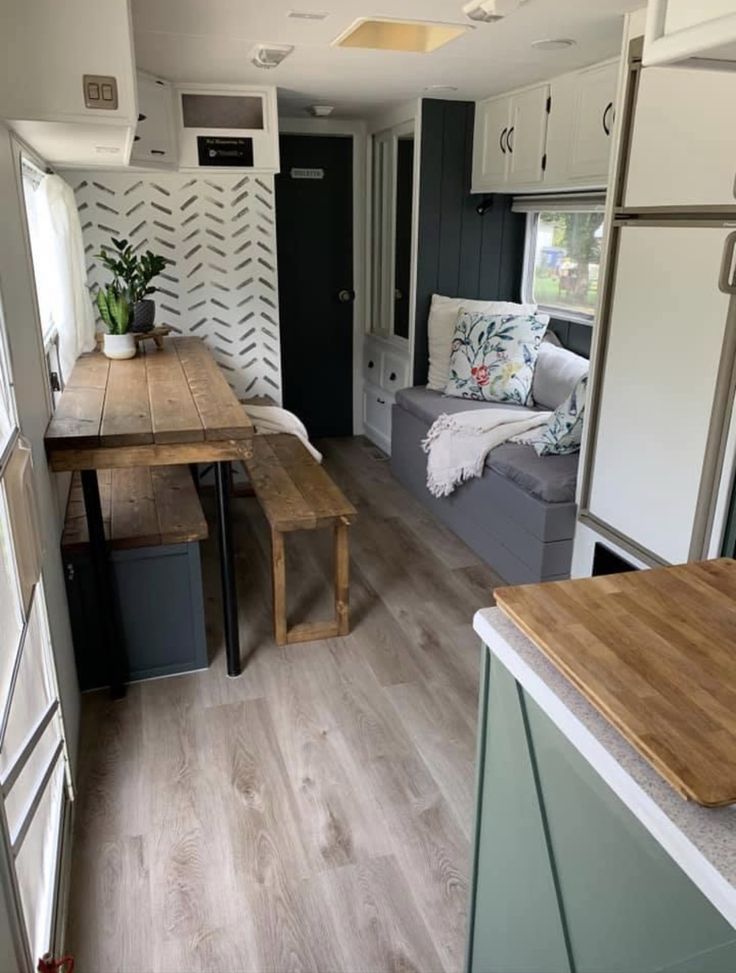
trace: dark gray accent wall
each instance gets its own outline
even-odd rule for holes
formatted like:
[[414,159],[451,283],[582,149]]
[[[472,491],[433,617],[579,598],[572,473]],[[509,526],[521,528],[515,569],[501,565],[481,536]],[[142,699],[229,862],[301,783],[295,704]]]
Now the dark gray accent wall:
[[426,383],[428,364],[427,322],[432,293],[483,300],[519,300],[523,265],[525,216],[511,212],[511,196],[495,195],[487,212],[481,217],[476,208],[483,197],[470,195],[474,110],[473,102],[453,102],[427,99],[422,104],[421,153],[421,178],[419,196],[419,231],[414,379],[415,384]]
[[[426,384],[428,368],[428,343],[427,324],[432,294],[483,300],[520,301],[523,270],[526,216],[511,212],[512,196],[498,194],[485,198],[489,205],[482,217],[476,210],[485,197],[470,194],[473,145],[474,103],[425,99],[422,103],[421,151],[421,177],[419,193],[419,225],[415,338],[414,384]],[[588,326],[554,320],[551,325],[564,345],[589,358],[591,330]]]

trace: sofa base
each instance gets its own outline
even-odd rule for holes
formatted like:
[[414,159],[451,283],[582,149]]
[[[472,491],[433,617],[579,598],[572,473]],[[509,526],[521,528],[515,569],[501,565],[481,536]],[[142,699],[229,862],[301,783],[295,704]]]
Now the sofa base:
[[462,539],[485,563],[511,585],[569,578],[577,507],[574,503],[547,503],[527,493],[511,481],[488,468],[482,477],[464,484],[447,498],[434,498],[426,487],[426,457],[420,445],[427,433],[426,423],[396,404],[393,409],[391,467],[394,476],[443,523]]

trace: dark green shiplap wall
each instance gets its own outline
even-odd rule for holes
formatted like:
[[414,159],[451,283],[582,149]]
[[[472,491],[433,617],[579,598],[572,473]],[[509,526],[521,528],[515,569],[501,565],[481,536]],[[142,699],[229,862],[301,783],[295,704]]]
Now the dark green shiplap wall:
[[[522,281],[526,217],[511,211],[512,196],[495,194],[489,209],[481,217],[476,208],[484,197],[470,194],[473,144],[474,106],[473,102],[456,102],[425,99],[422,104],[421,151],[421,176],[419,196],[419,233],[415,338],[414,384],[426,384],[428,365],[428,345],[427,324],[432,293],[470,299],[519,301]],[[582,354],[589,355],[590,328],[553,321],[553,327],[565,345]]]

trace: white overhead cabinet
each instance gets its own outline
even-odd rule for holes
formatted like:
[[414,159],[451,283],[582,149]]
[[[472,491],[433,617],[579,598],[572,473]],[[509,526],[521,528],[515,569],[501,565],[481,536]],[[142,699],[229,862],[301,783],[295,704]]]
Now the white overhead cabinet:
[[275,87],[248,87],[228,85],[182,85],[176,87],[176,113],[179,149],[179,166],[182,170],[196,169],[279,172],[279,141],[276,91]]
[[472,191],[505,193],[597,189],[606,188],[615,119],[619,63],[617,59],[553,79],[550,83],[478,102],[476,106]]
[[102,166],[128,164],[137,115],[133,47],[128,0],[6,0],[0,4],[0,115],[41,157],[54,164]]
[[544,178],[544,159],[547,131],[549,86],[545,84],[508,95],[479,102],[476,107],[472,191],[477,193],[490,192],[518,191],[521,187],[539,188]]
[[735,206],[736,202],[736,126],[732,123],[733,107],[736,103],[736,73],[687,68],[652,68],[642,70],[639,82],[623,204],[628,209],[663,207]]
[[178,155],[174,115],[174,99],[172,87],[168,82],[143,74],[138,74],[138,120],[130,163],[157,167],[174,168],[178,165]]
[[716,61],[736,61],[736,0],[649,0],[643,59],[646,66],[678,62],[692,58],[703,58]]
[[547,144],[547,164],[545,174],[545,189],[598,189],[606,187],[615,118],[619,62],[615,60],[555,79],[551,86],[551,104]]

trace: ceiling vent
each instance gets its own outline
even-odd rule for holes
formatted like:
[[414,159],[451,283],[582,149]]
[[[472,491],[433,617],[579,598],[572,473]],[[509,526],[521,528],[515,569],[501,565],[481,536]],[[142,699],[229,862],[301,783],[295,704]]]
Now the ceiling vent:
[[272,69],[278,67],[286,57],[292,53],[295,47],[288,45],[264,44],[256,46],[251,53],[251,61],[254,66],[263,69]]
[[520,7],[524,0],[471,0],[463,6],[463,11],[469,19],[479,22],[492,23],[497,22]]
[[360,48],[376,50],[420,53],[424,54],[432,52],[464,34],[471,29],[469,25],[450,24],[435,22],[403,21],[386,18],[359,18],[342,34],[333,42],[333,46],[348,48]]
[[322,11],[310,11],[292,10],[287,13],[287,18],[294,19],[312,21],[320,21],[324,20],[329,16],[328,12]]

